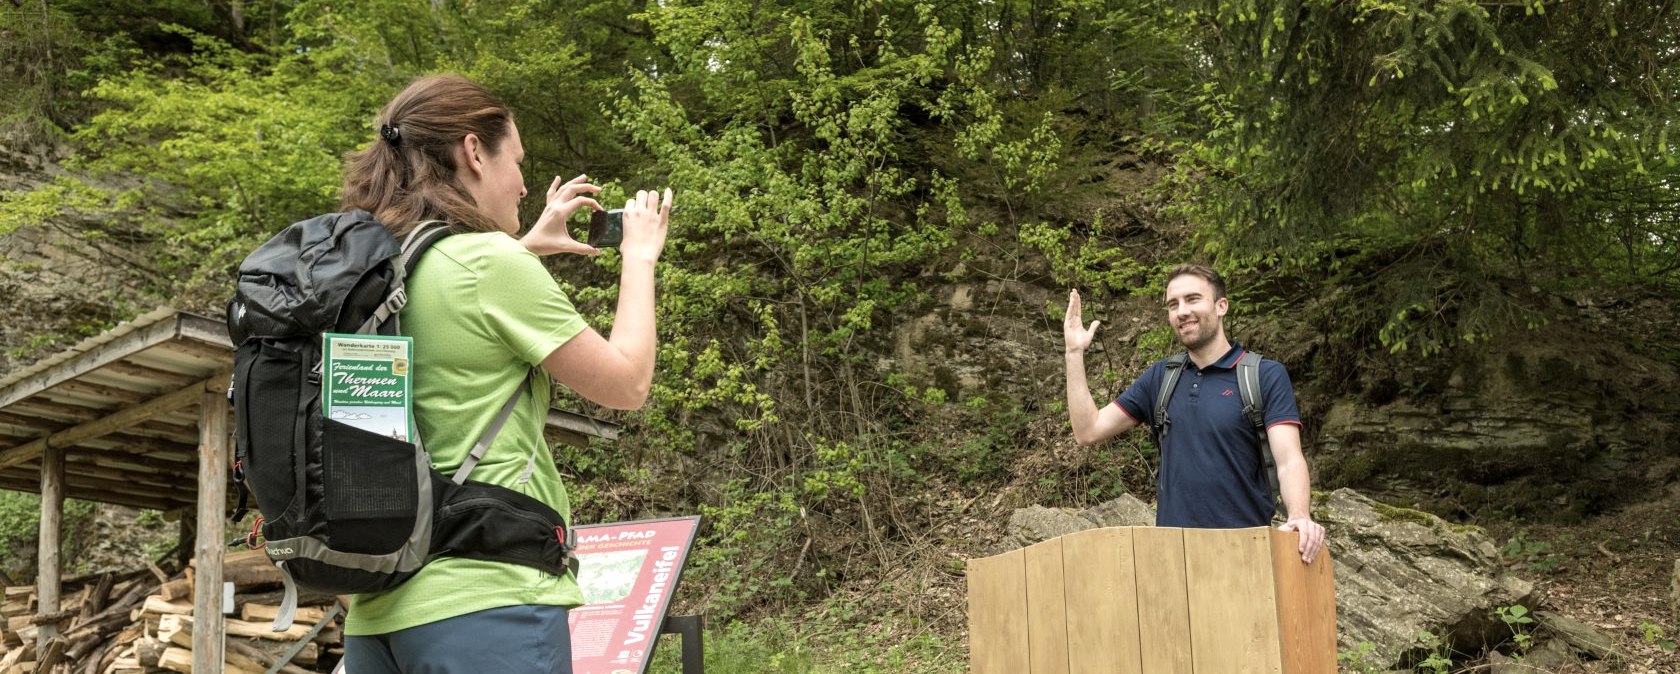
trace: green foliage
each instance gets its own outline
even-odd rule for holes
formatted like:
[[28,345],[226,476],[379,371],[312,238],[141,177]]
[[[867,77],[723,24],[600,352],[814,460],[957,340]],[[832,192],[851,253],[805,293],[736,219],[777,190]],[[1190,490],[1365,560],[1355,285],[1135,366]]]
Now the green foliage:
[[[1091,317],[1118,300],[1159,296],[1158,269],[1190,235],[1191,253],[1252,284],[1243,312],[1294,312],[1328,336],[1325,358],[1353,371],[1369,351],[1433,355],[1540,322],[1539,297],[1596,284],[1674,286],[1680,273],[1680,208],[1673,199],[1680,63],[1673,59],[1680,18],[1655,3],[1320,0],[1002,0],[980,3],[693,0],[493,0],[478,2],[284,0],[269,3],[59,0],[0,7],[1,123],[73,147],[67,176],[0,198],[0,234],[53,220],[160,254],[148,276],[152,296],[218,305],[235,262],[278,227],[335,207],[341,154],[373,142],[371,116],[406,81],[431,71],[461,71],[486,83],[514,106],[528,153],[528,182],[589,172],[610,206],[638,188],[673,185],[678,206],[660,279],[658,372],[649,408],[627,418],[624,441],[557,450],[583,514],[632,517],[665,510],[699,510],[707,519],[690,574],[711,616],[765,615],[820,601],[909,557],[951,493],[965,500],[1014,480],[1070,500],[1107,498],[1142,480],[1152,446],[1141,439],[1086,476],[1014,474],[1045,408],[1002,391],[973,391],[932,353],[908,363],[883,358],[916,320],[943,321],[936,285],[978,279],[1083,290]],[[592,326],[610,330],[618,257],[549,262]],[[829,664],[762,646],[799,642],[783,634],[738,634],[740,661],[770,662],[768,671],[818,671]],[[1543,571],[1563,561],[1542,542],[1514,541],[1505,557]],[[1140,358],[1177,349],[1171,330],[1160,325],[1135,336]],[[1131,193],[1153,179],[1117,157],[1170,168],[1152,193]],[[1061,297],[1021,312],[1054,331]],[[657,484],[672,501],[599,498]],[[1437,638],[1427,668],[1451,665]],[[1107,363],[1105,382],[1132,374]]]
[[1661,627],[1647,619],[1642,621],[1638,627],[1645,643],[1658,645],[1663,651],[1673,651],[1677,648],[1674,640],[1669,639]]
[[[752,624],[730,622],[705,634],[705,670],[735,674],[884,674],[909,671],[936,673],[963,671],[966,665],[946,643],[923,630],[906,639],[895,638],[901,630],[915,630],[915,620],[897,616],[882,616],[872,629],[843,626],[839,624],[843,612],[838,605],[828,605],[815,612],[795,616],[767,618]],[[655,651],[649,671],[675,672],[680,670],[680,648],[676,638],[664,638]]]
[[[1358,295],[1377,315],[1375,338],[1389,349],[1433,352],[1533,322],[1518,296],[1492,279],[1516,276],[1545,289],[1565,290],[1603,281],[1673,285],[1680,270],[1680,211],[1672,198],[1679,111],[1669,101],[1680,80],[1680,65],[1654,55],[1672,46],[1680,18],[1658,6],[1599,2],[1492,4],[1463,0],[1440,2],[1186,2],[1181,17],[1198,28],[1205,84],[1195,99],[1198,132],[1175,143],[1181,162],[1170,183],[1194,196],[1177,203],[1178,211],[1204,224],[1199,245],[1234,269],[1363,274],[1376,291]],[[1651,52],[1599,49],[1606,33],[1628,43],[1670,45]],[[1385,260],[1373,269],[1358,262]]]
[[1339,670],[1348,674],[1383,674],[1389,669],[1379,660],[1374,643],[1366,641],[1360,641],[1354,649],[1339,652],[1336,659],[1339,664]]
[[1519,604],[1510,606],[1500,607],[1495,608],[1495,614],[1510,631],[1518,654],[1526,653],[1532,645],[1533,640],[1531,635],[1527,633],[1530,628],[1524,626],[1534,624],[1534,619],[1530,616],[1527,608]]
[[[7,545],[0,545],[0,563],[8,561],[13,551],[11,546],[19,541],[33,541],[38,539],[40,526],[40,513],[41,501],[39,495],[30,493],[7,490],[0,490],[0,541],[5,541]],[[66,499],[62,511],[62,528],[66,531],[78,530],[89,519],[93,511],[93,503],[74,499]],[[35,557],[33,548],[20,552],[28,557]]]
[[1514,535],[1500,550],[1501,556],[1510,564],[1521,564],[1530,571],[1549,572],[1557,570],[1567,559],[1564,555],[1555,553],[1553,545],[1549,542],[1528,540],[1526,531],[1521,531]]
[[1450,647],[1443,638],[1427,630],[1418,631],[1417,637],[1413,645],[1423,651],[1423,659],[1414,664],[1414,670],[1434,674],[1449,674],[1453,665]]

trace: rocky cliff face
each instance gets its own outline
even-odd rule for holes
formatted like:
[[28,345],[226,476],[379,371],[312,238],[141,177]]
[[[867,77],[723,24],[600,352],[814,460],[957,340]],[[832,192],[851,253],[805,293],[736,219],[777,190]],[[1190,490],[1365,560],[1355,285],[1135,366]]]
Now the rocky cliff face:
[[1378,403],[1368,397],[1329,400],[1314,452],[1325,481],[1400,496],[1436,512],[1457,516],[1515,515],[1539,521],[1569,522],[1660,494],[1660,488],[1680,475],[1680,400],[1669,394],[1680,382],[1675,364],[1632,349],[1621,334],[1584,330],[1591,324],[1555,325],[1462,351],[1438,364],[1430,387]]
[[[10,233],[0,229],[0,374],[52,353],[151,307],[142,289],[153,282],[146,247],[118,235],[110,223],[71,218],[57,221],[21,224]],[[0,200],[9,192],[30,189],[50,182],[63,171],[50,154],[20,151],[0,144]]]

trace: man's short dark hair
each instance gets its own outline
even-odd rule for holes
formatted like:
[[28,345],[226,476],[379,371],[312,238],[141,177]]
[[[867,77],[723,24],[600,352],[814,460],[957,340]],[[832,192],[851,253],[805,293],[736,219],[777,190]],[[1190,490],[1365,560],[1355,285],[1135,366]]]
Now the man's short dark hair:
[[1180,264],[1167,271],[1165,283],[1169,284],[1178,277],[1188,275],[1198,277],[1208,282],[1213,290],[1213,301],[1226,297],[1225,282],[1219,273],[1207,266],[1195,264]]

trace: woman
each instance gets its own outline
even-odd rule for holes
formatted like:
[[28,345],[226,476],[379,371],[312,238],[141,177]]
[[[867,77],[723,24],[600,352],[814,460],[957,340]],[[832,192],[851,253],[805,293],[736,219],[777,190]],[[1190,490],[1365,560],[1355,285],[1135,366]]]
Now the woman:
[[[435,467],[450,475],[516,388],[531,385],[533,365],[589,400],[614,409],[638,409],[647,399],[655,360],[654,269],[666,237],[672,194],[643,191],[624,206],[620,294],[610,340],[588,327],[538,259],[556,253],[595,255],[600,251],[572,239],[565,224],[579,208],[601,209],[591,196],[601,191],[583,176],[549,185],[546,206],[528,233],[519,238],[518,203],[526,194],[521,168],[524,152],[510,109],[480,85],[457,75],[421,78],[396,96],[379,115],[380,138],[366,149],[348,154],[342,207],[367,210],[400,238],[422,222],[439,219],[471,231],[443,238],[425,253],[407,284],[410,300],[400,314],[402,332],[415,341],[414,409],[420,432]],[[393,591],[356,596],[346,621],[346,667],[353,674],[461,672],[571,672],[566,608],[584,603],[575,579],[519,565],[441,556]],[[571,521],[568,497],[542,435],[550,393],[549,377],[535,377],[534,395],[524,396],[471,478],[511,488],[544,501]]]

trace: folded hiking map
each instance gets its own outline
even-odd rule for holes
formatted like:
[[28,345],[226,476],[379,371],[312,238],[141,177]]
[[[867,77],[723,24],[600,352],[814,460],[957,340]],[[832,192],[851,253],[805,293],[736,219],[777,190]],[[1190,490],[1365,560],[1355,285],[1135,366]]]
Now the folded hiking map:
[[327,418],[402,441],[410,441],[413,436],[411,390],[411,363],[412,339],[408,337],[325,333],[323,337],[323,410]]

